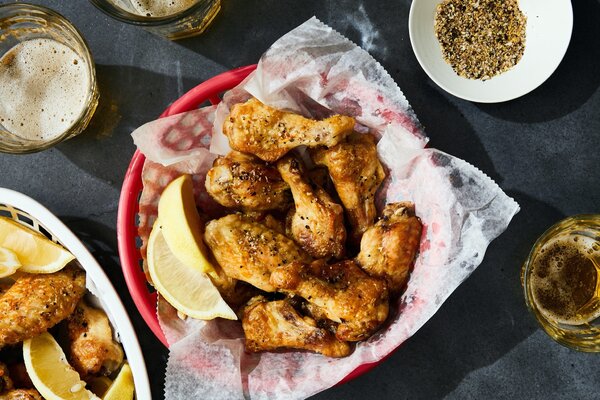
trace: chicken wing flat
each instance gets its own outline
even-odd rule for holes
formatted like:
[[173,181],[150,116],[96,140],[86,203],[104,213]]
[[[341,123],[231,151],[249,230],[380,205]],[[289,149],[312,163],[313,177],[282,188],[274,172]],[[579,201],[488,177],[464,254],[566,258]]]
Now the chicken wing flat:
[[346,232],[344,224],[343,208],[332,199],[322,188],[312,186],[303,178],[304,169],[300,161],[291,156],[287,156],[277,162],[277,167],[282,177],[290,186],[294,200],[295,210],[291,212],[290,225],[290,230],[293,237],[310,255],[316,258],[342,257],[345,251]]
[[350,354],[351,349],[347,342],[339,340],[328,330],[318,327],[314,319],[299,314],[294,308],[288,299],[268,302],[262,295],[252,299],[245,308],[242,323],[246,339],[246,350],[253,352],[275,350],[283,348],[290,348],[310,350],[331,357],[343,357]]
[[76,308],[67,321],[67,331],[69,342],[69,361],[71,365],[83,378],[91,375],[109,375],[117,369],[123,362],[124,354],[121,345],[113,340],[113,333],[107,315],[101,310],[90,307],[83,300],[78,303]]
[[374,200],[376,191],[385,177],[385,172],[378,158],[376,144],[374,138],[368,134],[361,134],[355,132],[348,137],[346,141],[329,148],[321,147],[310,152],[315,163],[327,167],[332,180],[339,197],[346,211],[352,229],[351,234],[352,239],[357,245],[365,230],[374,223],[377,213]]
[[398,295],[407,282],[410,270],[413,264],[419,247],[422,228],[421,222],[415,214],[414,204],[406,202],[386,204],[381,219],[364,233],[361,241],[360,252],[357,257],[357,261],[369,275],[385,279],[392,295]]
[[14,389],[4,393],[0,394],[0,400],[44,400],[43,398],[36,389]]
[[255,155],[265,161],[272,162],[276,161],[292,149],[298,146],[305,145],[309,147],[324,145],[329,147],[337,144],[353,131],[355,123],[354,118],[338,115],[319,121],[309,119],[294,113],[281,111],[265,105],[253,98],[244,103],[240,103],[233,106],[230,113],[223,126],[223,132],[228,137],[230,146],[235,150]]
[[261,224],[248,219],[239,214],[232,214],[212,221],[207,224],[204,236],[205,241],[220,266],[229,277],[243,281],[267,292],[272,292],[276,289],[269,282],[270,274],[276,267],[294,261],[308,262],[312,259],[290,239],[280,233]]
[[328,319],[339,323],[336,333],[337,338],[344,341],[357,341],[365,339],[375,332],[387,318],[389,309],[387,288],[383,280],[369,276],[352,260],[342,261],[329,266],[324,260],[318,260],[310,264],[295,262],[279,267],[272,272],[270,280],[272,285],[282,292],[297,295],[309,302],[321,308]]
[[29,274],[21,276],[0,298],[0,346],[15,344],[43,333],[71,314],[85,291],[85,272],[72,263],[56,273],[47,274]]
[[253,156],[233,151],[226,156],[217,158],[214,162],[213,166],[207,173],[205,184],[207,192],[219,203],[224,206],[237,209],[262,211],[271,210],[284,210],[291,202],[291,197],[288,185],[282,179],[276,168],[267,164]]

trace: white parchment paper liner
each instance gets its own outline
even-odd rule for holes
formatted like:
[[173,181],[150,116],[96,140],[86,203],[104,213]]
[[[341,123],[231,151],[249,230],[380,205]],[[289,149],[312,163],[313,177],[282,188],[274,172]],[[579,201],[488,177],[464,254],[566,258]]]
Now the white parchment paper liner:
[[[427,139],[402,92],[389,75],[370,55],[313,17],[277,41],[262,57],[256,71],[237,87],[227,93],[217,108],[210,152],[225,155],[229,150],[227,139],[221,134],[221,127],[231,105],[253,96],[269,105],[316,117],[339,113],[356,117],[359,131],[372,133],[379,138],[378,151],[388,176],[376,199],[380,208],[386,203],[409,200],[416,204],[416,210],[425,227],[419,255],[405,292],[393,307],[394,315],[382,329],[367,341],[359,343],[351,356],[341,359],[333,359],[306,352],[265,353],[250,356],[244,352],[242,331],[239,322],[179,320],[172,306],[160,299],[158,309],[159,320],[171,347],[166,376],[165,399],[205,398],[210,399],[303,399],[334,385],[362,364],[379,361],[416,332],[437,310],[462,281],[481,263],[488,244],[503,231],[519,208],[490,178],[468,163],[437,150],[425,148]],[[185,152],[173,156],[170,149],[156,148],[156,137],[169,134],[169,124],[150,123],[135,134],[138,147],[153,161],[169,165],[171,160],[185,160]],[[202,157],[205,152],[189,151],[189,157]],[[173,117],[174,125],[184,115]],[[205,137],[207,131],[194,133]]]

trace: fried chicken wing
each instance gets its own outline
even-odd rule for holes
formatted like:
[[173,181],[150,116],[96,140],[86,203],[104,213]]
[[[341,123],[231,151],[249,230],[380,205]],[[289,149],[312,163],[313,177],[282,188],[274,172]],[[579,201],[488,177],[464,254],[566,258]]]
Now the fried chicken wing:
[[318,327],[314,319],[299,314],[292,305],[289,299],[268,302],[262,295],[252,299],[245,308],[242,323],[246,339],[246,350],[253,352],[273,350],[285,348],[303,349],[313,351],[331,357],[344,357],[351,353],[351,349],[347,342],[339,340],[328,330]]
[[328,319],[339,323],[336,333],[338,339],[348,341],[356,341],[365,339],[377,330],[380,325],[387,319],[389,309],[387,288],[384,281],[367,275],[353,260],[342,261],[329,266],[324,260],[317,260],[309,265],[295,262],[276,268],[271,275],[270,282],[276,288],[285,293],[298,295],[307,301],[321,308]]
[[226,156],[217,158],[214,162],[213,167],[207,172],[205,184],[207,192],[219,203],[224,206],[237,209],[262,211],[271,210],[283,210],[291,203],[291,197],[288,185],[282,179],[276,168],[267,164],[254,156],[233,151]]
[[44,400],[43,398],[36,389],[14,389],[0,395],[0,400]]
[[313,147],[321,145],[334,146],[352,132],[355,124],[354,118],[338,115],[319,121],[309,119],[294,113],[281,111],[263,104],[256,99],[251,99],[244,103],[240,103],[233,106],[230,113],[223,126],[223,132],[228,137],[230,146],[234,149],[246,153],[253,154],[265,161],[272,162],[276,161],[293,148],[303,145]]
[[124,355],[121,345],[113,339],[113,333],[107,315],[101,310],[89,306],[82,300],[77,305],[76,309],[67,321],[67,331],[69,342],[69,364],[83,377],[100,374],[109,375],[113,372],[122,364]]
[[385,279],[391,294],[399,294],[406,282],[420,244],[422,225],[415,213],[414,204],[405,202],[387,204],[382,213],[381,219],[364,233],[361,241],[360,252],[357,257],[357,261],[369,275]]
[[351,233],[352,240],[358,244],[362,235],[367,228],[373,224],[377,213],[374,201],[375,193],[385,177],[385,172],[378,158],[376,144],[374,138],[368,134],[361,134],[355,132],[348,137],[346,141],[329,148],[322,147],[311,151],[312,158],[315,163],[327,167],[335,188],[346,211],[352,228]]
[[295,210],[291,211],[290,224],[290,230],[293,237],[310,255],[316,258],[342,257],[345,251],[346,231],[344,226],[343,209],[339,204],[335,203],[332,199],[322,188],[312,186],[303,178],[304,169],[300,161],[291,156],[287,156],[277,162],[277,167],[282,177],[290,186],[294,200]]
[[220,266],[229,277],[247,282],[260,289],[270,292],[276,290],[269,282],[270,274],[278,266],[294,261],[310,262],[310,257],[291,240],[284,235],[259,223],[246,218],[239,214],[232,214],[212,221],[207,224],[204,236],[205,241]]
[[29,274],[21,276],[0,298],[0,346],[15,344],[43,333],[71,314],[85,291],[85,272],[72,263],[58,272],[47,274]]

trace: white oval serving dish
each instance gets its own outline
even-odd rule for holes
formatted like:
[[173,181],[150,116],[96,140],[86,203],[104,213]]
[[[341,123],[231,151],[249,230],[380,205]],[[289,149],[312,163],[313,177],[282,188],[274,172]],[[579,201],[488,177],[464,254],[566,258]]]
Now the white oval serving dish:
[[151,399],[151,391],[146,366],[135,331],[126,311],[114,288],[102,268],[80,240],[53,214],[49,210],[33,199],[21,193],[0,187],[0,215],[9,217],[32,229],[50,236],[52,240],[62,245],[72,253],[86,272],[86,284],[88,291],[92,293],[97,300],[96,305],[104,309],[112,324],[118,339],[123,345],[125,354],[133,373],[136,394],[136,398],[140,400]]

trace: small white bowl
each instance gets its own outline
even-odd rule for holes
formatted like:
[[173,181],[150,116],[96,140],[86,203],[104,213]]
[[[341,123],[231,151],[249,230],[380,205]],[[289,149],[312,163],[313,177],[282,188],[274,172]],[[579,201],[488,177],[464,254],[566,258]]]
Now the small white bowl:
[[564,56],[570,41],[573,25],[573,12],[570,0],[520,0],[518,5],[527,18],[525,49],[522,59],[513,68],[486,81],[468,79],[457,75],[449,64],[443,59],[441,47],[434,33],[434,20],[437,5],[443,0],[413,0],[409,16],[409,33],[413,50],[421,66],[433,81],[443,89],[458,97],[475,102],[490,103],[507,101],[524,95],[541,85],[556,69]]
[[11,218],[36,231],[50,234],[52,240],[61,244],[73,254],[81,266],[86,272],[86,284],[88,291],[93,294],[94,305],[102,308],[107,313],[117,337],[123,346],[126,358],[132,370],[134,380],[136,399],[141,400],[151,400],[150,386],[144,359],[135,331],[126,311],[117,293],[102,268],[80,240],[54,215],[38,202],[23,194],[9,189],[0,188],[0,215]]

